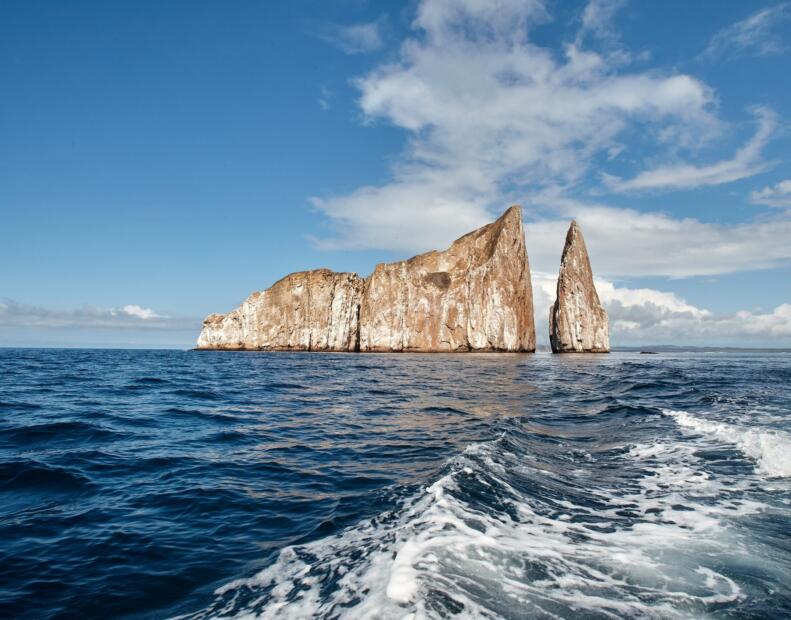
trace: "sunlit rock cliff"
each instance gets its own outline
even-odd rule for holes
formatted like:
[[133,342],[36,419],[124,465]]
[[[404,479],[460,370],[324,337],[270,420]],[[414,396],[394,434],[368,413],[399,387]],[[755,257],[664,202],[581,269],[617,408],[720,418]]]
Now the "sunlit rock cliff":
[[206,318],[197,345],[199,349],[251,350],[460,352],[465,351],[535,351],[535,339],[531,282],[520,207],[511,207],[496,221],[458,239],[446,251],[432,251],[401,262],[378,265],[371,276],[364,279],[352,273],[335,273],[326,269],[290,274],[265,291],[253,293],[240,307],[225,315],[213,314]]
[[551,350],[556,353],[605,353],[609,352],[609,331],[607,314],[600,302],[594,284],[592,271],[586,246],[581,230],[574,220],[567,233],[557,284],[557,298],[550,310],[549,323]]
[[326,269],[310,271],[293,273],[283,278],[265,291],[252,293],[240,307],[225,315],[213,314],[206,317],[198,342],[198,348],[205,349],[344,351],[356,350],[359,340],[359,310],[365,281],[354,273],[336,273]]

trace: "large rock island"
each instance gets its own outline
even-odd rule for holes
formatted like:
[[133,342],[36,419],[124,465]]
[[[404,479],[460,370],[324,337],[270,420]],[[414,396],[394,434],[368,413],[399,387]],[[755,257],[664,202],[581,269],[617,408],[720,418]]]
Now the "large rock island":
[[353,273],[337,273],[324,269],[290,274],[265,291],[253,293],[240,307],[225,315],[213,314],[206,318],[197,344],[197,349],[396,352],[535,351],[535,337],[531,282],[520,207],[510,207],[498,220],[457,239],[446,251],[432,251],[401,262],[377,265],[372,275],[364,279]]
[[609,339],[608,316],[601,304],[594,284],[592,271],[586,246],[582,232],[576,221],[572,221],[566,237],[557,284],[557,299],[550,309],[549,324],[551,349],[555,353],[606,353],[610,350]]

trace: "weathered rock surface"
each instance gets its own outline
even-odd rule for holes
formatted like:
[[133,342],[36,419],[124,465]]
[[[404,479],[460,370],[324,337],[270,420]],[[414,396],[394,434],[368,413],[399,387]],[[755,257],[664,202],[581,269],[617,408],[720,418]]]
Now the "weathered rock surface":
[[593,282],[593,276],[588,254],[583,235],[576,221],[572,221],[566,237],[557,284],[557,299],[550,309],[549,324],[551,350],[556,353],[590,352],[595,353],[609,353],[609,331],[607,314],[601,304]]
[[197,345],[199,349],[299,350],[314,351],[343,351],[356,350],[359,341],[358,318],[364,282],[358,275],[351,273],[336,273],[326,269],[293,273],[276,282],[271,288],[261,292],[255,292],[238,308],[226,315],[212,314],[205,319]]
[[531,282],[520,209],[512,206],[496,221],[458,239],[446,251],[426,253],[401,262],[378,265],[367,281],[360,314],[360,351],[534,351],[535,340]]
[[378,265],[372,275],[365,279],[350,273],[335,273],[326,269],[290,274],[265,291],[254,293],[237,309],[226,315],[213,314],[206,318],[198,342],[198,349],[345,351],[535,351],[535,337],[531,284],[520,209],[512,206],[496,221],[458,239],[445,252],[434,251],[400,262]]

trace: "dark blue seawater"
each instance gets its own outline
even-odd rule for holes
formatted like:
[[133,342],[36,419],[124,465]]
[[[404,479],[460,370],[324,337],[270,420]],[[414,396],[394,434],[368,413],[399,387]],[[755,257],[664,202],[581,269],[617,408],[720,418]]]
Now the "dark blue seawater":
[[163,351],[18,350],[0,350],[0,616],[24,618],[202,618],[219,617],[306,618],[504,618],[711,617],[778,618],[791,616],[791,356],[786,354],[613,354],[608,356],[279,354]]

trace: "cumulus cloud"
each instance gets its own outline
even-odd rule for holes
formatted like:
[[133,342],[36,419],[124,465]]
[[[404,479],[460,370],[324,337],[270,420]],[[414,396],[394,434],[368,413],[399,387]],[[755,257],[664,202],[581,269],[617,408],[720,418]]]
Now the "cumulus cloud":
[[788,3],[782,3],[777,5],[763,9],[736,23],[732,24],[716,33],[711,39],[702,56],[707,59],[724,58],[742,55],[761,56],[780,54],[787,50],[781,36],[777,31],[777,26],[791,17]]
[[105,309],[88,306],[68,311],[54,310],[32,305],[22,304],[10,299],[0,300],[0,326],[33,327],[66,327],[162,329],[186,329],[197,328],[201,321],[192,318],[164,316],[137,304],[130,304],[118,309]]
[[383,28],[385,23],[383,17],[373,21],[350,25],[345,25],[330,23],[324,25],[315,33],[319,38],[332,45],[349,55],[368,53],[375,51],[383,47],[384,43]]
[[[620,0],[594,0],[581,12],[578,36],[561,51],[540,46],[530,39],[531,28],[551,18],[543,3],[537,0],[496,2],[423,0],[418,6],[411,36],[403,43],[396,61],[381,65],[354,82],[360,93],[359,103],[368,123],[386,122],[404,130],[410,138],[387,183],[362,186],[346,194],[311,197],[312,205],[327,217],[333,232],[313,242],[324,249],[381,249],[414,253],[447,245],[458,236],[491,220],[509,204],[524,203],[531,257],[542,270],[555,265],[569,217],[578,217],[599,250],[602,273],[609,276],[656,275],[679,277],[777,266],[788,260],[789,221],[744,223],[726,226],[656,213],[641,213],[599,205],[575,205],[567,196],[589,185],[597,166],[630,155],[627,146],[634,134],[657,138],[657,150],[682,141],[688,146],[711,140],[723,127],[716,115],[716,97],[709,87],[690,75],[645,69],[635,72],[622,52],[593,52],[583,48],[584,40],[607,38]],[[606,175],[605,190],[681,189],[713,185],[740,179],[767,168],[761,154],[778,121],[767,107],[754,107],[758,130],[731,158],[708,165],[681,164],[650,169],[626,179]]]
[[[684,135],[706,137],[720,124],[713,113],[714,94],[707,86],[690,75],[652,71],[630,72],[624,68],[623,55],[598,54],[571,42],[561,51],[540,46],[529,39],[532,26],[549,18],[541,1],[461,2],[425,0],[418,5],[412,36],[402,43],[397,61],[382,65],[354,82],[360,92],[360,106],[369,122],[387,122],[405,130],[411,137],[407,148],[393,170],[391,183],[363,187],[345,195],[314,197],[312,203],[334,223],[336,235],[321,242],[325,247],[370,247],[417,251],[447,242],[470,227],[487,221],[494,210],[547,186],[577,183],[589,172],[596,154],[611,154],[624,147],[618,137],[628,128],[647,123],[660,127],[683,128]],[[604,28],[604,8],[582,20],[584,29]]]
[[775,113],[766,107],[759,106],[752,109],[758,123],[758,129],[751,139],[734,154],[733,158],[702,166],[683,164],[660,167],[642,172],[632,179],[624,180],[612,175],[603,175],[606,184],[615,191],[629,191],[653,189],[686,189],[723,184],[754,175],[765,170],[772,165],[762,160],[762,151],[777,126],[777,119]]
[[760,190],[753,191],[749,197],[750,201],[754,204],[760,204],[778,208],[786,208],[791,209],[791,179],[786,179],[773,186],[768,186]]
[[[718,314],[690,304],[673,293],[644,288],[620,287],[605,279],[597,278],[595,284],[601,301],[609,315],[612,345],[647,344],[710,344],[788,347],[791,343],[791,304],[781,304],[769,313],[743,311],[732,314]],[[533,272],[533,281],[537,336],[542,344],[547,342],[549,308],[555,298],[556,274]]]

